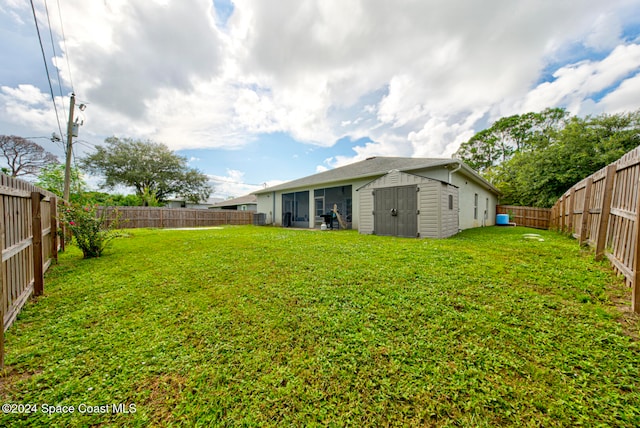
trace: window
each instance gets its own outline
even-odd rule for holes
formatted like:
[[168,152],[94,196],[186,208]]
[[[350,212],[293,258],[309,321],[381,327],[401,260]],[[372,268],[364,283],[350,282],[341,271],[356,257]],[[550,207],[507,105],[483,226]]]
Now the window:
[[448,195],[448,208],[449,210],[453,210],[453,195]]
[[477,220],[478,218],[478,207],[479,197],[477,193],[475,194],[474,195],[474,220]]

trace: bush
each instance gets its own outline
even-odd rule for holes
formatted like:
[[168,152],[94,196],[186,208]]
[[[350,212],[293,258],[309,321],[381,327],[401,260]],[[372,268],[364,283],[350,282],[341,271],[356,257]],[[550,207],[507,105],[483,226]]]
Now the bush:
[[103,210],[102,215],[97,215],[97,205],[92,205],[82,206],[78,204],[71,204],[70,206],[61,206],[61,220],[72,233],[77,245],[82,251],[85,258],[100,257],[109,242],[120,234],[116,229],[119,216],[116,210],[116,217],[108,226],[106,220],[106,210]]

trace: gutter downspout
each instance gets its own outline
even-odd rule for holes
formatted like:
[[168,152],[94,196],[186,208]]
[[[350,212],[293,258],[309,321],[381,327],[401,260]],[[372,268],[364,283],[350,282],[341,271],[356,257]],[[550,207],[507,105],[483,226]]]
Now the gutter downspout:
[[458,166],[452,170],[448,172],[448,180],[449,184],[453,184],[451,182],[451,178],[453,174],[460,170],[462,167],[462,163],[458,161]]

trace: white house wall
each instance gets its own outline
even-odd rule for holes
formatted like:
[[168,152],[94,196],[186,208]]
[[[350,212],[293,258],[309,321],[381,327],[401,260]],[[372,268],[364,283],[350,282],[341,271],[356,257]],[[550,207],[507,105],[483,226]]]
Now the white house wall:
[[[495,225],[497,199],[497,195],[459,171],[452,174],[452,184],[458,187],[459,191],[459,229],[466,229],[478,227]],[[474,204],[475,194],[478,194],[478,209],[477,218],[473,218],[475,209]]]
[[[257,196],[257,212],[266,214],[265,224],[274,224],[274,194],[272,191],[271,193],[259,194]],[[280,203],[281,205],[281,198]]]

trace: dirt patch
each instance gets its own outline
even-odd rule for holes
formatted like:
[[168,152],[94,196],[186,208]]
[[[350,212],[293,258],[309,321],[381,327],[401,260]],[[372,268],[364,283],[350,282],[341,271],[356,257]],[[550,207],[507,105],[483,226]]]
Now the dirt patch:
[[187,382],[187,378],[179,374],[171,373],[148,379],[139,385],[138,390],[148,392],[149,396],[144,402],[144,406],[149,409],[154,423],[165,424],[174,421],[173,411],[177,403],[182,402],[182,395]]
[[613,298],[612,300],[617,309],[620,314],[617,320],[621,325],[625,334],[630,337],[635,341],[640,341],[640,314],[633,312],[629,301],[618,298]]
[[10,366],[5,366],[4,370],[0,370],[0,399],[6,402],[9,397],[13,395],[12,393],[18,390],[17,384],[29,379],[33,376],[42,373],[42,371],[30,372],[19,372]]

